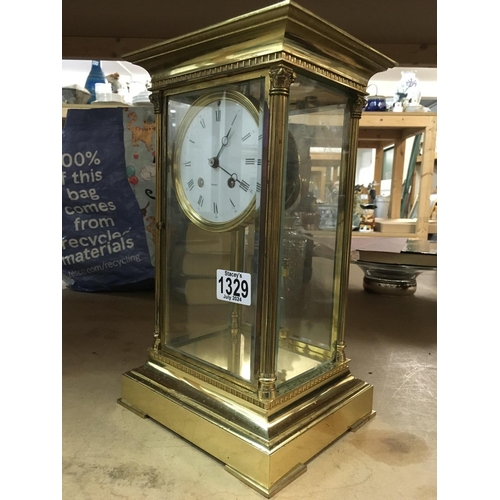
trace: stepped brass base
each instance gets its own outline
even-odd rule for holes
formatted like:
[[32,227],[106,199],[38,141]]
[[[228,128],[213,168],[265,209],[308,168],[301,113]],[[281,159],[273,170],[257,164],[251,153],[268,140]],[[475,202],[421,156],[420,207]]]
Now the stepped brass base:
[[167,427],[225,464],[227,470],[268,499],[307,470],[305,463],[346,432],[356,429],[372,416],[373,386],[352,376],[347,369],[337,376],[309,392],[270,409],[263,405],[255,405],[184,372],[169,366],[161,366],[149,361],[143,366],[125,373],[122,378],[122,396],[118,402],[138,415],[151,418]]

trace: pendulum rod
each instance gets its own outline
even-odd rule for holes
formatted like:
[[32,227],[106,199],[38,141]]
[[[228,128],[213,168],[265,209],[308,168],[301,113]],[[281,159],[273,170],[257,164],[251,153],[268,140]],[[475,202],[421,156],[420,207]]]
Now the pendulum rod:
[[[241,319],[242,305],[234,302],[232,306],[230,331],[231,335],[231,355],[229,368],[232,373],[240,374],[241,356],[241,333],[240,329],[241,325]],[[231,270],[244,272],[244,260],[245,228],[241,227],[232,231],[231,236]]]

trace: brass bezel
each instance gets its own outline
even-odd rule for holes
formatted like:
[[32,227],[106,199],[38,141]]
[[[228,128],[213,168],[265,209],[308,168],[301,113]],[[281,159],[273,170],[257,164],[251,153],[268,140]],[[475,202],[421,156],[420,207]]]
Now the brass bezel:
[[195,208],[189,201],[186,195],[180,179],[180,168],[178,155],[185,138],[188,129],[196,115],[199,113],[199,107],[205,107],[217,100],[231,100],[243,106],[251,115],[255,121],[257,126],[259,126],[259,112],[252,102],[245,95],[238,91],[231,89],[223,90],[209,91],[198,98],[192,103],[190,108],[186,113],[179,126],[176,139],[173,146],[173,168],[172,173],[175,191],[179,204],[189,220],[199,227],[205,230],[215,232],[226,232],[249,224],[255,217],[257,212],[256,205],[256,193],[248,205],[239,215],[228,221],[220,222],[209,221],[200,215]]

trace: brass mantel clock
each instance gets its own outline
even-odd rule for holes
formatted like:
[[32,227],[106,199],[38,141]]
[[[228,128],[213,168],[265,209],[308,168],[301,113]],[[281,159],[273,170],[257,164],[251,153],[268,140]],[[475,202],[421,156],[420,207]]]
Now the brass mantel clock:
[[[137,413],[156,420],[223,462],[231,473],[269,498],[306,470],[306,462],[340,436],[372,417],[373,386],[351,375],[345,353],[344,335],[358,124],[369,78],[396,63],[292,2],[284,2],[128,55],[127,59],[146,68],[152,76],[152,99],[157,117],[157,208],[155,333],[145,364],[123,374],[121,404]],[[316,251],[315,238],[319,233],[330,236],[332,252],[327,257]],[[322,227],[317,205],[331,208],[328,227]]]

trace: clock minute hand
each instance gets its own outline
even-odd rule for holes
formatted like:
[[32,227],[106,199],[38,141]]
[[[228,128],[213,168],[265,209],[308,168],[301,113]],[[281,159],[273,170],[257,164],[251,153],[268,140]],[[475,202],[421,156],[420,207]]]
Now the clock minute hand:
[[[220,166],[219,157],[222,151],[227,145],[229,142],[229,136],[232,129],[232,123],[231,126],[225,136],[222,137],[221,142],[222,143],[220,148],[219,151],[216,156],[208,159],[209,161],[210,166],[215,169],[216,168],[220,168],[229,175],[231,176],[231,174],[225,170],[225,169]],[[233,122],[234,124],[234,119]]]
[[231,126],[227,133],[221,140],[222,144],[220,149],[218,153],[215,158],[218,159],[221,153],[225,146],[227,146],[227,145],[229,141],[229,135],[232,129],[232,127]]
[[222,137],[221,142],[222,144],[220,149],[218,153],[215,158],[218,160],[221,153],[224,148],[228,144],[229,140],[229,136],[233,126],[238,116],[239,112],[238,110],[235,115],[232,122],[230,127],[226,135]]

